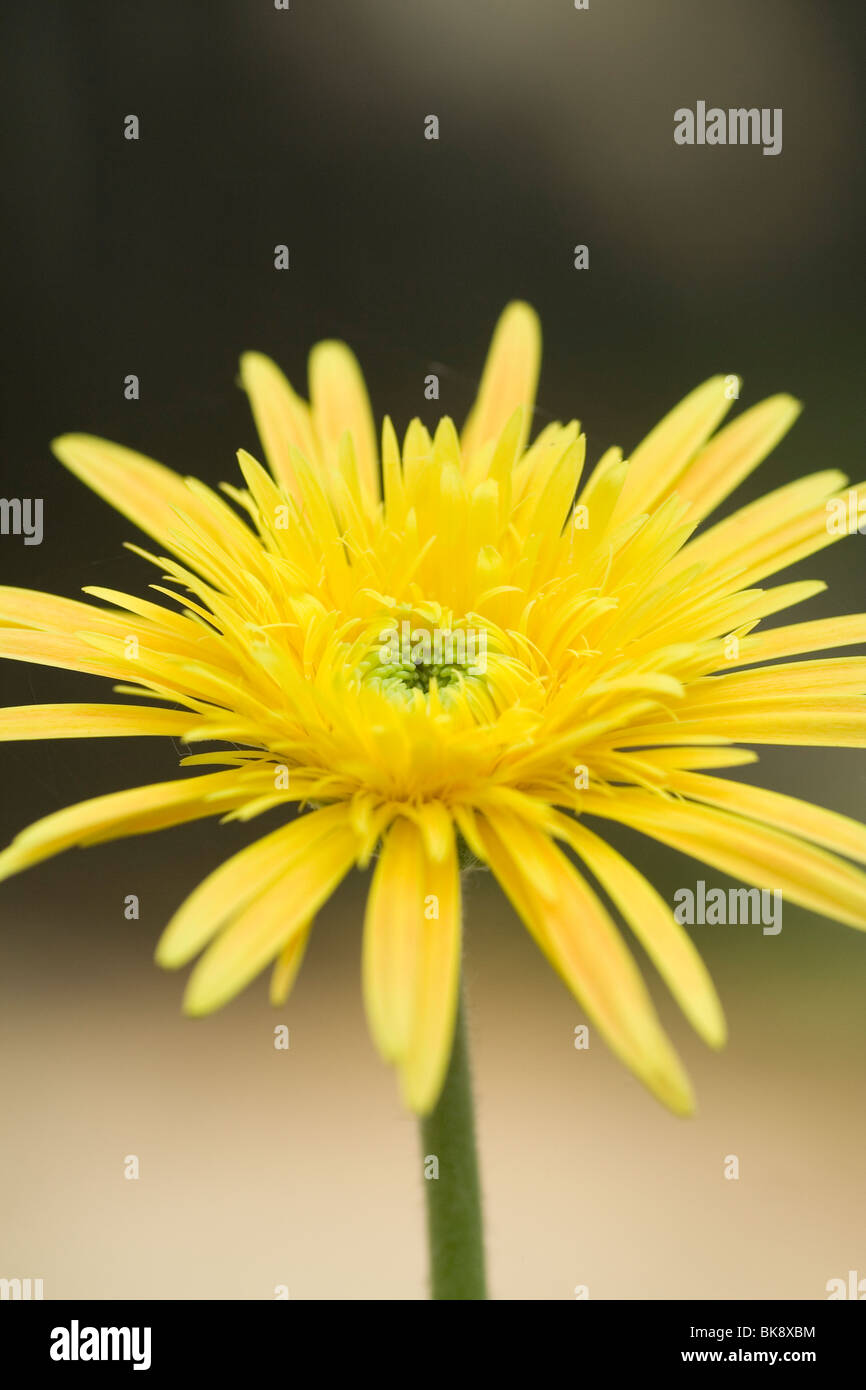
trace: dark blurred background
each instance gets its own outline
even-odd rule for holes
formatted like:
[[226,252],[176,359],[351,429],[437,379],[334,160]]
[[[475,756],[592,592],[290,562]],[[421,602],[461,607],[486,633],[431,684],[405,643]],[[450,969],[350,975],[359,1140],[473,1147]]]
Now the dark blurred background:
[[[50,438],[77,429],[116,439],[212,483],[236,480],[235,449],[257,447],[245,399],[235,384],[241,350],[270,352],[304,391],[307,349],[320,337],[345,337],[362,359],[377,414],[465,417],[494,320],[509,298],[527,297],[541,313],[546,338],[537,424],[578,415],[588,432],[591,462],[612,442],[629,449],[691,387],[716,371],[742,375],[744,405],[785,389],[807,404],[797,428],[737,496],[737,503],[814,468],[841,467],[858,483],[863,472],[863,10],[859,2],[623,0],[575,12],[570,0],[401,0],[226,3],[57,3],[8,6],[2,20],[3,259],[1,495],[45,498],[43,545],[0,536],[1,581],[73,595],[86,583],[143,591],[155,576],[121,544],[142,537],[52,460]],[[2,886],[0,1276],[45,1278],[45,1296],[270,1298],[279,1283],[300,1299],[423,1297],[423,1208],[414,1127],[366,1036],[357,977],[364,881],[351,880],[323,913],[292,1001],[273,1014],[261,980],[216,1018],[192,1024],[178,1014],[182,980],[159,973],[149,959],[159,931],[181,898],[222,858],[260,831],[204,824],[63,857]],[[698,1087],[701,1113],[690,1123],[669,1118],[595,1042],[587,1054],[572,1047],[579,1014],[489,882],[477,876],[469,892],[468,965],[494,1292],[499,1298],[566,1299],[582,1283],[594,1298],[824,1297],[827,1279],[866,1272],[862,1190],[865,939],[843,927],[788,908],[778,938],[745,926],[695,928],[728,1009],[732,1043],[711,1057],[654,990]],[[174,774],[178,756],[168,740],[2,745],[0,840],[67,802]],[[866,757],[856,752],[766,750],[754,778],[863,818]],[[783,152],[674,145],[672,112],[698,102],[783,109]],[[853,538],[789,572],[831,581],[802,617],[863,609],[863,542]],[[0,672],[3,704],[108,697],[105,682],[8,662]],[[615,837],[668,894],[712,872],[623,833]],[[273,1051],[275,1023],[291,1025],[290,1052]],[[441,376],[438,407],[423,399],[424,376]],[[141,920],[124,920],[126,894],[141,895]],[[291,270],[273,269],[275,244],[290,247]],[[727,1154],[739,1155],[741,1180],[723,1180]],[[123,399],[127,374],[140,376],[141,400]],[[140,1156],[141,1179],[123,1180],[128,1153]],[[589,246],[590,269],[573,269],[575,244]],[[140,119],[139,141],[123,139],[128,114]],[[439,142],[423,138],[429,114],[440,118]]]

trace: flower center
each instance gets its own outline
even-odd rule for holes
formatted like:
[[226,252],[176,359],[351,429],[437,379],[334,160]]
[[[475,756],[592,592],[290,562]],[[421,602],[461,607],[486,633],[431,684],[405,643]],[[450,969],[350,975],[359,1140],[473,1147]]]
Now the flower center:
[[464,625],[439,625],[416,618],[393,619],[389,617],[377,634],[378,640],[362,665],[362,679],[391,698],[416,703],[419,694],[426,699],[434,688],[443,705],[449,705],[467,692],[467,683],[484,684],[487,668],[487,632]]

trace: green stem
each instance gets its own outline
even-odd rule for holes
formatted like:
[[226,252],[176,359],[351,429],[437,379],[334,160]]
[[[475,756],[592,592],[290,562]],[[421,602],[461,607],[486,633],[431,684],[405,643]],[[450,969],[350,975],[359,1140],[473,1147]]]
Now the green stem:
[[[428,1232],[430,1252],[431,1292],[432,1300],[483,1300],[487,1299],[480,1189],[464,1000],[461,986],[452,1054],[444,1086],[435,1110],[420,1123],[424,1161]],[[428,1174],[430,1157],[438,1159],[438,1178]]]

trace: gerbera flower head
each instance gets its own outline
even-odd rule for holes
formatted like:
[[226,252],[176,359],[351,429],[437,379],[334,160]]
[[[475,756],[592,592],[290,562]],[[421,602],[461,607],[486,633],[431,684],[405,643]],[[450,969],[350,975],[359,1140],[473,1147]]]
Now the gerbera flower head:
[[234,819],[298,810],[215,870],[183,903],[159,940],[157,961],[174,968],[198,958],[184,997],[188,1013],[204,1014],[227,1002],[268,966],[274,1003],[288,997],[315,915],[351,868],[372,866],[363,937],[363,988],[371,1029],[382,1054],[399,1067],[406,1103],[423,1114],[436,1103],[450,1055],[460,975],[461,857],[467,850],[490,868],[534,938],[615,1052],[657,1096],[678,1112],[692,1107],[691,1089],[610,910],[617,907],[703,1039],[717,1047],[725,1039],[722,1011],[705,967],[671,909],[635,867],[584,821],[586,815],[621,822],[732,875],[858,927],[866,924],[866,878],[848,860],[866,861],[866,829],[841,815],[714,775],[755,756],[735,743],[864,745],[864,657],[786,661],[866,639],[864,615],[762,628],[762,620],[821,591],[819,581],[765,586],[768,577],[832,541],[826,510],[847,480],[831,469],[781,488],[695,536],[703,520],[775,446],[800,410],[785,394],[756,405],[718,431],[731,402],[730,378],[715,377],[688,395],[625,461],[617,448],[604,453],[581,486],[586,444],[577,423],[549,425],[529,444],[541,339],[532,309],[512,303],[497,325],[475,405],[461,433],[445,417],[432,435],[414,419],[401,445],[387,417],[379,441],[359,367],[344,344],[322,343],[310,355],[308,405],[267,358],[247,353],[240,364],[268,467],[240,451],[241,484],[217,491],[117,445],[79,434],[54,441],[57,458],[155,540],[156,554],[133,548],[161,572],[151,600],[89,586],[86,604],[13,588],[0,589],[0,655],[107,676],[131,703],[13,707],[0,715],[3,739],[167,734],[188,744],[187,776],[86,801],[31,825],[0,857],[5,876],[65,849],[211,816]]

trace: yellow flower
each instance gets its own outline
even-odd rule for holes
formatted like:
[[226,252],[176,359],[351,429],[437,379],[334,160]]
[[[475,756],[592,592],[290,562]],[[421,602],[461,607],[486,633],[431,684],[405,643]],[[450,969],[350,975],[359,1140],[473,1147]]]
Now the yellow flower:
[[534,938],[617,1055],[672,1109],[689,1111],[692,1090],[598,888],[616,905],[701,1036],[713,1047],[724,1042],[723,1012],[702,962],[670,908],[632,865],[585,824],[584,813],[621,822],[736,877],[857,927],[866,925],[866,877],[845,859],[866,860],[866,828],[834,812],[711,774],[754,758],[734,742],[854,746],[866,744],[866,658],[784,660],[866,640],[866,615],[759,628],[761,620],[821,591],[818,581],[760,587],[768,576],[831,542],[826,503],[847,481],[832,469],[785,486],[692,538],[699,524],[771,450],[799,413],[788,395],[763,401],[714,434],[730,404],[730,380],[717,376],[692,392],[624,461],[617,448],[604,454],[579,492],[585,445],[577,423],[550,425],[527,447],[541,345],[535,313],[521,303],[507,307],[494,336],[476,402],[461,436],[446,417],[433,436],[415,419],[401,447],[386,417],[379,448],[362,375],[345,345],[323,342],[310,355],[308,406],[267,358],[247,353],[241,368],[270,472],[241,450],[242,489],[224,486],[228,499],[121,446],[76,434],[55,441],[57,458],[171,553],[147,556],[168,579],[158,603],[91,586],[87,604],[11,588],[0,590],[0,656],[106,675],[138,703],[15,707],[0,713],[2,739],[152,734],[224,746],[184,758],[195,774],[90,800],[39,820],[0,855],[4,877],[64,849],[211,816],[246,819],[296,802],[303,811],[224,863],[181,906],[158,943],[157,961],[178,968],[200,953],[184,1001],[191,1015],[217,1009],[272,964],[271,999],[283,1002],[296,975],[315,914],[353,865],[374,865],[364,928],[363,989],[372,1033],[383,1055],[399,1067],[407,1105],[424,1114],[436,1103],[450,1055],[460,974],[460,860],[465,847],[489,866]]

